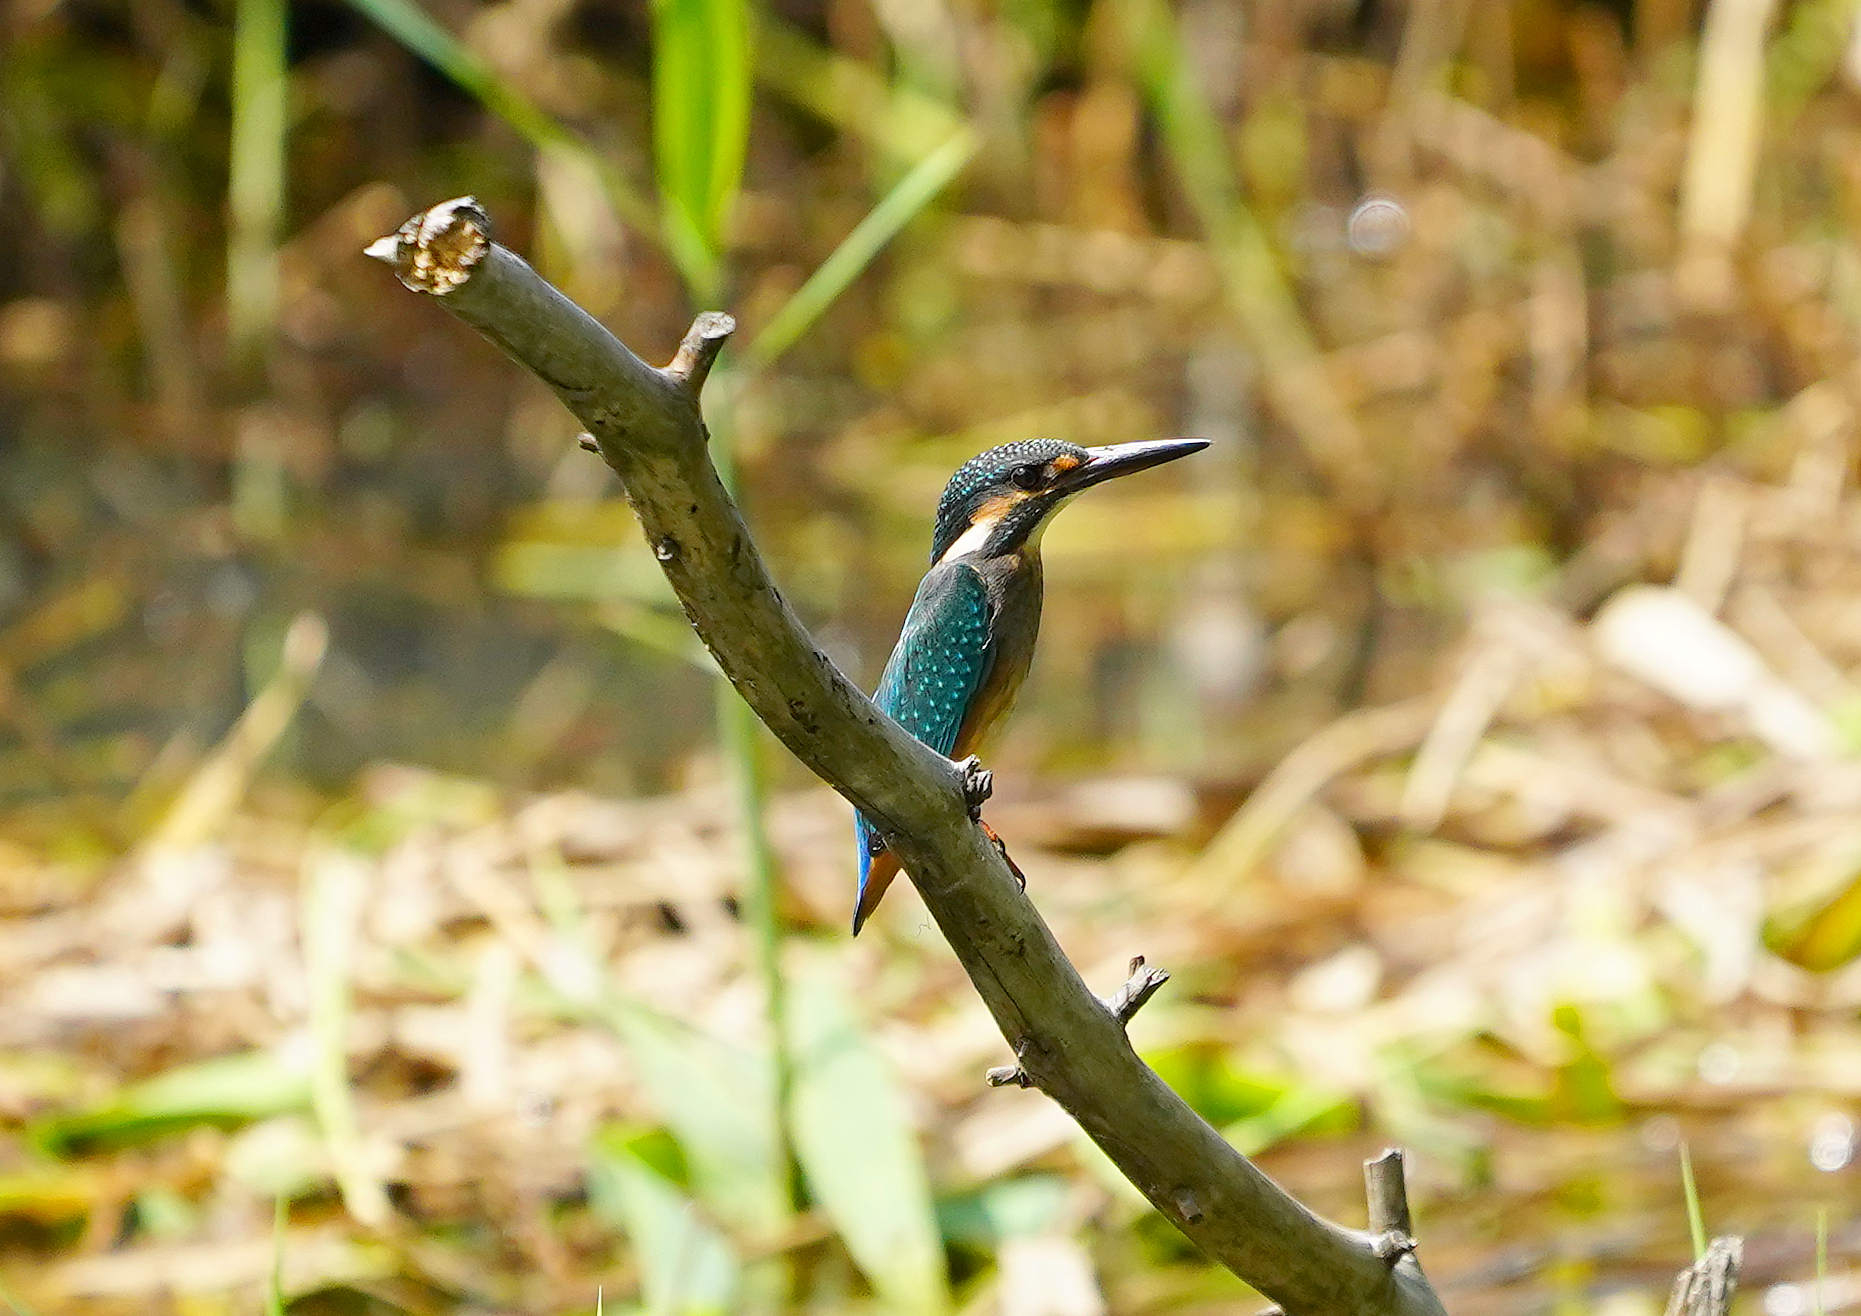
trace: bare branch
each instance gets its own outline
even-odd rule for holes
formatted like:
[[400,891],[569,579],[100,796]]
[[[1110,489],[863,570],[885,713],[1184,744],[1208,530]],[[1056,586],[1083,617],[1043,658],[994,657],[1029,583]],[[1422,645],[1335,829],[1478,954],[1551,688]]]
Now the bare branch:
[[878,823],[1016,1055],[1023,1074],[1064,1108],[1161,1212],[1202,1248],[1294,1316],[1440,1316],[1440,1303],[1410,1258],[1393,1270],[1373,1253],[1371,1236],[1324,1222],[1266,1178],[1135,1056],[1117,1015],[1089,991],[1019,888],[1004,857],[971,817],[972,774],[937,755],[886,717],[818,651],[774,585],[708,458],[695,392],[723,337],[719,322],[698,327],[666,370],[650,368],[513,254],[491,242],[483,211],[466,199],[438,206],[369,248],[412,288],[433,295],[551,387],[583,424],[622,481],[648,539],[701,639],[755,712],[800,759]]
[[990,1087],[1016,1086],[1024,1089],[1036,1086],[1032,1077],[1019,1065],[993,1067],[984,1075]]

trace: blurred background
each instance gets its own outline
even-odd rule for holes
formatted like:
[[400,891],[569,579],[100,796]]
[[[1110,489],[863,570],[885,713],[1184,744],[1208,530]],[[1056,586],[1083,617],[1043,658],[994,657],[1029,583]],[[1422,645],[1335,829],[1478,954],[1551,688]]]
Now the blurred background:
[[1746,1309],[1776,1316],[1861,1309],[1855,1156],[1861,1063],[1861,508],[1854,487],[1861,322],[1861,37],[1852,0],[506,0],[10,0],[0,17],[0,1305],[19,1313],[948,1312],[1033,1316],[1252,1311],[1262,1302],[1160,1222],[1040,1094],[982,1087],[1006,1048],[907,889],[853,943],[850,813],[750,724],[689,635],[611,478],[546,389],[359,253],[416,210],[470,192],[513,246],[651,361],[667,360],[694,311],[729,308],[742,326],[705,394],[715,439],[783,589],[846,671],[871,685],[924,567],[937,492],[968,454],[1016,438],[1210,437],[1206,454],[1081,499],[1048,533],[1046,629],[1033,679],[1000,749],[992,817],[1087,980],[1109,994],[1139,953],[1176,976],[1132,1027],[1138,1049],[1227,1135],[1318,1211],[1362,1224],[1361,1159],[1403,1143],[1426,1267],[1454,1313],[1653,1313],[1707,1232],[1746,1236]]

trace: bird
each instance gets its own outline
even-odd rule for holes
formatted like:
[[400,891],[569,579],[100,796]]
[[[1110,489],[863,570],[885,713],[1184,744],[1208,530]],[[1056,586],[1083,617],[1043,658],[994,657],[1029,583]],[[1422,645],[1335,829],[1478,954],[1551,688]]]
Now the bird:
[[[1088,447],[1056,439],[1034,439],[994,447],[965,461],[947,482],[936,511],[930,561],[874,694],[875,703],[912,735],[946,757],[958,759],[978,752],[1005,718],[1029,672],[1040,620],[1044,582],[1039,540],[1055,513],[1076,495],[1093,486],[1187,456],[1208,446],[1203,439],[1170,439]],[[861,812],[856,817],[859,882],[852,928],[857,937],[901,867],[874,824]]]

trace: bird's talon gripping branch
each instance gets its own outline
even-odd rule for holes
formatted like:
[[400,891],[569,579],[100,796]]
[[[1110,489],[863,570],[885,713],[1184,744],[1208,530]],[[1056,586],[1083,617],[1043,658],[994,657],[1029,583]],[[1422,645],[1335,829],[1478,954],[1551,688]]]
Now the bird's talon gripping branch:
[[965,802],[972,820],[980,822],[980,807],[993,795],[993,772],[981,766],[980,758],[972,755],[958,763],[963,773],[963,789]]

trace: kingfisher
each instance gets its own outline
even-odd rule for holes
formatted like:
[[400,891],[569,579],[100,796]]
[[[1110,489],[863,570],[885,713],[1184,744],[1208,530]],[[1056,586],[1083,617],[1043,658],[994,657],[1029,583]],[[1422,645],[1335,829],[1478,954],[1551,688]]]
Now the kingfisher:
[[[1178,439],[1086,447],[1052,438],[1001,445],[969,459],[953,475],[939,500],[932,540],[931,567],[921,582],[874,696],[879,707],[936,752],[955,760],[977,752],[1008,713],[1029,670],[1039,626],[1043,589],[1040,537],[1054,514],[1074,496],[1106,480],[1146,470],[1206,448],[1206,439]],[[859,885],[852,929],[857,936],[901,867],[869,819],[857,814]]]

